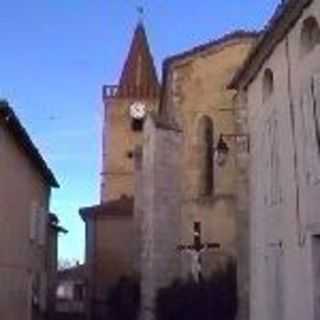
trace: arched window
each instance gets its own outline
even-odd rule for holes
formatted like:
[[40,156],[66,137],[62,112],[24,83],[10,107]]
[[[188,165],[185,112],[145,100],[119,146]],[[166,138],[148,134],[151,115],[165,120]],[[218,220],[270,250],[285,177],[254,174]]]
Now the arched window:
[[265,102],[272,94],[274,90],[274,79],[273,72],[270,70],[272,69],[266,69],[264,73],[263,82],[263,102]]
[[312,51],[315,47],[317,45],[320,43],[320,30],[319,25],[315,17],[309,17],[304,20],[301,32],[301,51],[303,55],[308,53]]
[[199,120],[198,129],[198,135],[199,153],[198,157],[199,161],[199,195],[204,196],[208,196],[212,194],[214,186],[213,167],[214,163],[213,162],[213,123],[210,117],[204,116]]

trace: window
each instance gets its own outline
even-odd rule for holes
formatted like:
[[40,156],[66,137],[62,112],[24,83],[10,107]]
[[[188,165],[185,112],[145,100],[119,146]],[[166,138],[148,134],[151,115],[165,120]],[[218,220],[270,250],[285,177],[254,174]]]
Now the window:
[[30,220],[30,227],[29,238],[37,244],[40,245],[45,245],[46,241],[47,234],[48,218],[48,214],[46,210],[40,207],[38,203],[36,201],[32,201],[31,205]]
[[320,43],[320,29],[317,21],[314,17],[310,17],[306,19],[305,19],[303,23],[301,34],[301,50],[303,55],[304,55],[312,51],[315,47],[317,45]]
[[273,94],[274,88],[274,76],[272,71],[270,70],[272,69],[266,69],[264,73],[263,82],[263,102],[264,102]]
[[134,131],[142,131],[143,129],[144,119],[132,119],[131,125],[131,129]]
[[38,220],[38,244],[43,246],[44,245],[46,244],[47,231],[48,223],[48,215],[46,210],[42,209],[39,211]]
[[31,205],[30,220],[30,228],[29,239],[33,241],[37,239],[38,220],[39,205],[38,204],[36,201],[32,201]]
[[198,165],[199,169],[199,192],[200,196],[208,196],[212,194],[214,186],[214,172],[213,168],[214,164],[213,159],[213,123],[210,117],[204,116],[199,120],[198,131],[198,135],[199,153],[198,157],[199,161]]

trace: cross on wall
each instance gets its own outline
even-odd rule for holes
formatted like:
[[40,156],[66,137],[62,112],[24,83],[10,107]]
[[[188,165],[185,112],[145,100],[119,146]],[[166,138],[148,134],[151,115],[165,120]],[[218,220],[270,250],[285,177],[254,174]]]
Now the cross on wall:
[[212,242],[203,243],[201,240],[201,222],[195,222],[193,229],[193,244],[189,245],[178,245],[177,249],[180,251],[185,251],[190,254],[192,259],[191,266],[191,272],[194,280],[198,283],[202,278],[202,274],[201,269],[202,265],[201,256],[204,251],[212,249],[217,249],[221,247],[220,243]]

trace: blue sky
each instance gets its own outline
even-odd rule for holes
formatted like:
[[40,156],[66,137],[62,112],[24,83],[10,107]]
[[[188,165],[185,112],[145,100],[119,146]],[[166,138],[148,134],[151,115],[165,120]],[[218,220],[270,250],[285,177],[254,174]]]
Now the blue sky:
[[60,258],[83,259],[84,247],[84,225],[78,214],[79,207],[95,204],[99,202],[99,192],[101,153],[101,130],[103,111],[101,99],[101,85],[116,83],[120,73],[137,20],[136,5],[145,6],[145,23],[151,47],[159,71],[163,58],[220,36],[235,29],[258,29],[263,26],[280,0],[204,0],[198,1],[182,0],[5,0],[1,0],[0,23],[1,53],[0,58],[0,97],[8,99],[59,180],[61,188],[53,193],[52,202],[52,210],[58,214],[63,225],[69,230],[69,234],[60,238]]

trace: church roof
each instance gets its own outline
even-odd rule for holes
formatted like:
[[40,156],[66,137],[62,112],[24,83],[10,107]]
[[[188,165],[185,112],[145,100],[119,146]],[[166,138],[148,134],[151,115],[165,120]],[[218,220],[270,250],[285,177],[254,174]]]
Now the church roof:
[[252,39],[250,38],[256,39],[260,34],[260,32],[256,31],[237,30],[226,34],[221,37],[196,46],[181,53],[167,57],[164,62],[164,68],[165,68],[172,63],[192,56],[203,52],[227,43],[234,40],[247,39]]
[[3,120],[6,127],[9,132],[13,137],[18,145],[19,145],[47,183],[52,187],[60,187],[53,173],[48,166],[30,137],[13,110],[9,105],[8,101],[2,100],[0,102],[0,120]]
[[244,87],[251,82],[266,60],[272,53],[274,49],[278,44],[287,34],[292,27],[300,17],[304,9],[311,4],[315,0],[287,0],[278,5],[273,15],[267,24],[262,35],[259,40],[250,52],[247,58],[242,66],[236,74],[229,85],[229,88],[235,89],[239,87],[240,81]]
[[165,98],[166,84],[168,80],[168,74],[170,66],[174,63],[185,59],[202,53],[208,50],[211,50],[215,48],[220,48],[230,43],[230,42],[244,40],[248,39],[257,40],[261,34],[261,32],[255,31],[238,30],[228,33],[221,37],[199,45],[192,48],[181,53],[167,57],[163,63],[162,67],[163,79],[162,90],[160,104],[160,112],[162,109],[163,105],[165,102]]
[[147,95],[147,96],[151,95],[158,96],[160,87],[154,62],[149,46],[144,26],[140,21],[135,30],[132,42],[130,47],[129,52],[122,71],[119,83],[119,90],[129,90],[133,91],[133,94]]
[[118,217],[133,217],[134,202],[133,197],[129,197],[124,195],[117,199],[107,202],[96,206],[88,207],[80,209],[80,215],[84,221],[89,217],[100,216],[117,218]]

